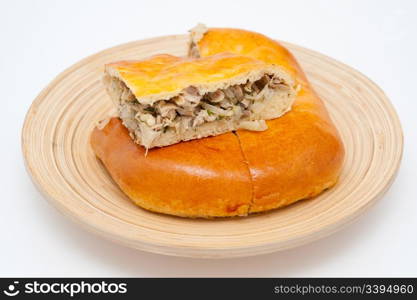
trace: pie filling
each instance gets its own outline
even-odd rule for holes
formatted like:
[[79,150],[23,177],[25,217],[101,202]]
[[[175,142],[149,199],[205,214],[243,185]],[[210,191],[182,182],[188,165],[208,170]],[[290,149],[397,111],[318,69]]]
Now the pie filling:
[[267,129],[265,121],[253,121],[262,119],[262,112],[271,101],[280,101],[276,98],[290,98],[290,87],[275,75],[265,74],[260,79],[253,81],[248,80],[243,84],[233,85],[212,92],[204,93],[194,86],[190,86],[184,89],[177,95],[169,99],[161,99],[147,105],[141,104],[127,86],[119,78],[111,77],[110,90],[116,100],[120,117],[134,139],[140,139],[140,143],[147,148],[151,147],[153,141],[168,131],[174,131],[178,136],[188,130],[195,130],[200,126],[206,123],[214,123],[221,120],[234,123],[236,128],[244,128],[250,130],[263,130]]

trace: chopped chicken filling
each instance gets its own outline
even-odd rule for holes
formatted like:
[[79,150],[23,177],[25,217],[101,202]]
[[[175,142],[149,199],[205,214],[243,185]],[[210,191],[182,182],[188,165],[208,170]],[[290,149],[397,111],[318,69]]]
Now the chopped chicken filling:
[[112,78],[111,89],[117,93],[119,101],[118,106],[120,117],[123,121],[124,125],[133,133],[140,132],[143,144],[151,143],[157,137],[168,130],[174,130],[179,133],[189,129],[195,128],[205,123],[220,120],[233,120],[237,122],[251,121],[250,116],[254,113],[260,112],[265,106],[264,101],[270,99],[279,91],[284,92],[286,95],[289,91],[289,87],[283,83],[280,79],[271,75],[266,74],[261,78],[254,82],[248,81],[244,84],[230,86],[225,89],[220,89],[214,92],[210,92],[202,95],[197,88],[193,86],[189,86],[178,95],[170,99],[157,101],[152,105],[146,105],[140,104],[132,93],[123,82],[115,78]]

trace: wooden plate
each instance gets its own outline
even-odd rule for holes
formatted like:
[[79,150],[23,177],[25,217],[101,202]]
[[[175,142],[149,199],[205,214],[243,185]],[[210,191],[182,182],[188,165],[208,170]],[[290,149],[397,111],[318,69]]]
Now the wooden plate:
[[283,209],[248,217],[210,220],[183,219],[149,212],[133,205],[114,183],[102,165],[95,157],[89,144],[89,136],[97,121],[112,113],[112,105],[100,81],[105,63],[123,59],[136,59],[163,52],[183,56],[186,52],[186,35],[163,37],[128,43],[100,52],[81,61],[63,72],[41,92],[32,105],[26,117],[22,135],[22,146],[27,168],[37,186],[57,209],[107,238],[137,249],[169,255],[222,258],[255,255],[294,247],[331,234],[357,217],[385,193],[391,184],[396,174],[402,154],[403,141],[401,127],[397,116],[389,101],[381,90],[362,74],[332,59],[313,51],[294,45],[284,43],[296,56],[317,91],[322,97],[341,134],[346,150],[346,156],[340,181],[336,186],[315,199],[300,202]]

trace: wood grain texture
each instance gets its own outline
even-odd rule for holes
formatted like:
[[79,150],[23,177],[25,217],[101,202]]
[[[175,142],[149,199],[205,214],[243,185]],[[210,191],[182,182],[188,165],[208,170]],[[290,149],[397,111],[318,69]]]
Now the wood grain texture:
[[344,166],[339,183],[333,188],[314,199],[302,201],[285,208],[243,218],[232,218],[208,220],[198,219],[186,219],[148,212],[136,206],[119,190],[102,165],[95,157],[89,143],[89,136],[97,121],[114,113],[111,102],[100,81],[105,63],[126,59],[137,59],[164,52],[176,55],[185,55],[187,48],[185,35],[163,37],[128,43],[100,52],[81,61],[63,72],[40,93],[27,114],[22,134],[22,147],[27,169],[36,185],[49,201],[62,212],[96,233],[127,246],[147,251],[169,255],[214,258],[223,258],[255,255],[286,249],[310,242],[333,233],[356,218],[385,193],[395,177],[402,156],[403,140],[400,122],[390,102],[379,88],[362,74],[332,59],[311,50],[285,43],[297,58],[317,92],[322,98],[341,135],[346,151]]

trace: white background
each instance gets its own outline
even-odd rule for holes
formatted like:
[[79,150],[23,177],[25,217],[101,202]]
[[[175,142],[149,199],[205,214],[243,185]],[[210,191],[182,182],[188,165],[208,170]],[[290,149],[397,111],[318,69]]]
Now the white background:
[[[416,96],[417,76],[417,1],[212,1],[150,1],[0,1],[0,75],[2,116],[0,120],[1,143],[0,152],[1,205],[0,210],[0,276],[262,276],[417,276],[417,100]],[[90,234],[61,215],[44,200],[34,187],[25,171],[20,148],[20,134],[25,114],[36,95],[59,73],[82,58],[108,47],[134,40],[170,34],[183,34],[198,22],[203,22],[210,26],[243,28],[261,32],[272,37],[305,46],[335,58],[361,71],[382,87],[392,101],[401,119],[405,136],[404,156],[398,177],[385,197],[373,207],[354,224],[328,238],[292,250],[255,257],[224,260],[209,260],[169,257],[128,249]]]

